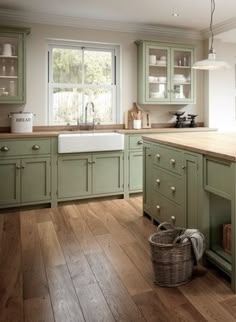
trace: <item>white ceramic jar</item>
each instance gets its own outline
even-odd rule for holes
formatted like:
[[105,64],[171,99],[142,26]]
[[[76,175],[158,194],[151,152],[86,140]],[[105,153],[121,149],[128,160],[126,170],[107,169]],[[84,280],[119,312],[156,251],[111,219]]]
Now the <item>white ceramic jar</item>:
[[8,116],[11,120],[11,132],[14,133],[27,133],[32,132],[33,124],[33,120],[34,114],[30,112],[11,112]]

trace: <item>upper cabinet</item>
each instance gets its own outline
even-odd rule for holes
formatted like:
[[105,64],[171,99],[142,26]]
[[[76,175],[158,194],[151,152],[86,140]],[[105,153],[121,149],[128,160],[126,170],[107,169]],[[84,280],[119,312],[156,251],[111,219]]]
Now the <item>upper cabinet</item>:
[[162,43],[146,41],[137,41],[136,43],[138,47],[138,103],[143,104],[184,104],[195,103],[195,73],[192,67],[194,60],[194,47],[177,44]]
[[21,28],[12,28],[0,27],[0,103],[15,104],[20,104],[25,103],[26,96],[25,75],[25,46],[26,36],[29,32],[29,29]]

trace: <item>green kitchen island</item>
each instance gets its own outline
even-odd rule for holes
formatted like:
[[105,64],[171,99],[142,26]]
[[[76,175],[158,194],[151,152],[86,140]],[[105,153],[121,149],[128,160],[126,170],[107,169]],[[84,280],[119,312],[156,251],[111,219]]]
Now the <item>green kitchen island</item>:
[[[149,215],[153,220],[159,222],[168,221],[172,222],[177,226],[192,228],[197,228],[205,234],[207,245],[206,258],[231,277],[232,289],[236,294],[236,239],[235,235],[236,229],[236,206],[235,202],[236,196],[236,132],[228,133],[212,132],[198,133],[178,133],[143,136],[144,144],[144,192],[143,205],[144,213]],[[227,227],[227,234],[222,231]]]

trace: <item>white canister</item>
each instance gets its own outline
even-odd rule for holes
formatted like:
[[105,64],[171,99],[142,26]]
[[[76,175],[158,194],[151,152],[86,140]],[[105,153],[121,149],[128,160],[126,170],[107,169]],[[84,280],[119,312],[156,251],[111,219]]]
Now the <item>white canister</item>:
[[34,114],[30,112],[11,112],[8,116],[11,120],[11,132],[14,133],[27,133],[32,132],[33,126],[33,120]]
[[141,120],[139,119],[137,120],[133,120],[133,128],[136,129],[141,129]]
[[149,64],[154,65],[156,64],[156,56],[154,55],[149,55]]

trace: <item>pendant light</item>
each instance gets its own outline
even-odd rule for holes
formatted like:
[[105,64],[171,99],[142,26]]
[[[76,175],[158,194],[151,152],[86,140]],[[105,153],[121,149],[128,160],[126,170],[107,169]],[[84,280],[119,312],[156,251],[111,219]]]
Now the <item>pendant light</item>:
[[211,0],[211,9],[210,26],[211,40],[211,44],[210,48],[208,52],[208,59],[203,60],[195,62],[193,66],[192,67],[193,69],[208,70],[214,70],[222,68],[228,68],[230,67],[229,64],[223,61],[216,60],[216,54],[213,48],[214,36],[212,25],[213,25],[213,17],[215,9],[215,0]]

